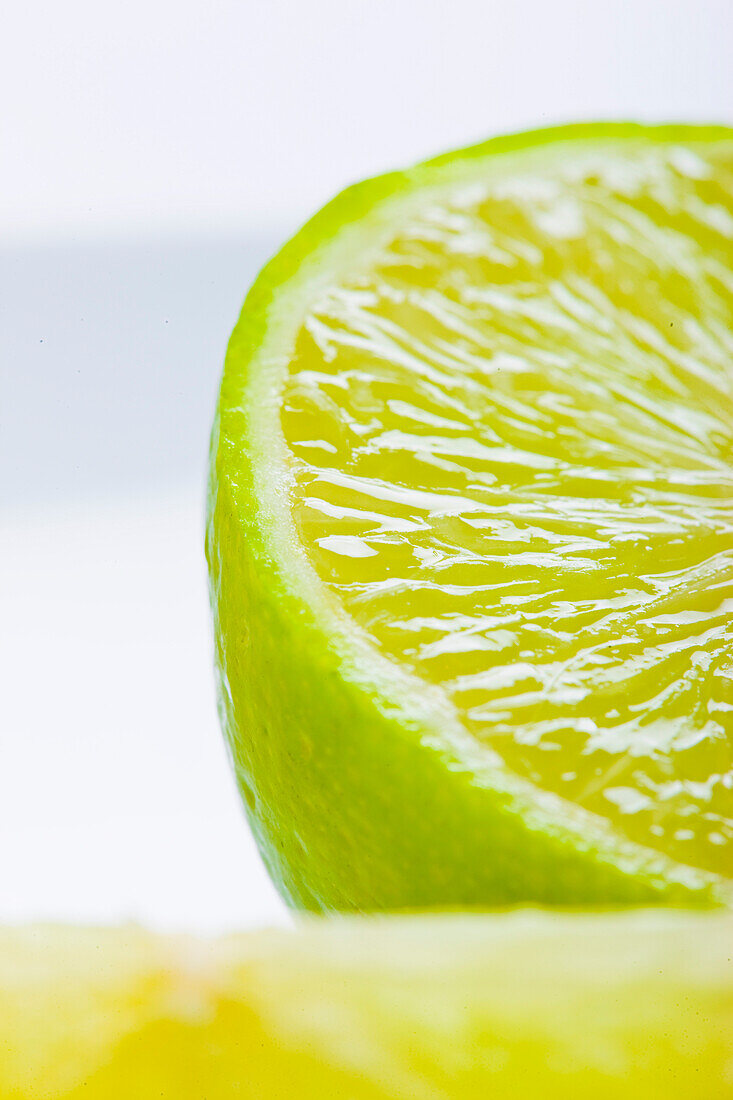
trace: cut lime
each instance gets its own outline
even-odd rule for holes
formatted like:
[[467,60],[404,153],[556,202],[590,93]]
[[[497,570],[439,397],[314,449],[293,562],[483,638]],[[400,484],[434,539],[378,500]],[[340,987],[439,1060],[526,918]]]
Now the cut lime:
[[724,1100],[733,1090],[733,926],[729,915],[656,912],[588,917],[518,913],[502,916],[335,919],[296,933],[262,933],[210,942],[152,936],[141,931],[50,928],[9,930],[0,934],[0,1096],[15,1100],[226,1100],[236,1096],[253,1100],[486,1100],[566,1100],[567,1096],[606,1100]]
[[230,343],[214,439],[208,543],[226,732],[256,835],[275,880],[292,903],[313,908],[384,908],[448,902],[724,900],[733,873],[733,130],[703,127],[644,127],[605,124],[571,127],[497,140],[349,190],[332,202],[265,268],[249,296]]

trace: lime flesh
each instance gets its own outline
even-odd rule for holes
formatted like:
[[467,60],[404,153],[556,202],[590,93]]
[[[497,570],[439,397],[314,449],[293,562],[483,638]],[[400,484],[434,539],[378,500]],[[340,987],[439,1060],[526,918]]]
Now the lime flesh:
[[733,136],[729,130],[699,127],[647,128],[606,124],[501,139],[356,188],[335,200],[266,268],[252,291],[230,345],[215,434],[208,544],[225,728],[254,829],[273,875],[290,902],[316,909],[527,900],[567,902],[729,898],[733,864]]
[[565,1100],[568,1096],[606,1100],[724,1100],[733,1090],[733,978],[730,955],[733,931],[729,916],[654,912],[587,917],[521,912],[507,915],[368,919],[315,922],[302,931],[230,936],[214,942],[151,935],[139,929],[28,928],[0,932],[0,1095],[15,1100],[231,1100],[326,1100],[468,1100],[490,1096],[500,1100]]
[[283,397],[282,429],[293,457],[293,508],[302,541],[320,575],[383,652],[443,688],[473,736],[495,748],[513,771],[610,820],[630,838],[699,867],[730,874],[733,855],[733,144],[695,151],[676,144],[652,147],[631,147],[547,158],[547,164],[507,166],[496,179],[481,173],[416,196],[400,210],[376,253],[357,257],[339,283],[318,296],[301,325]]

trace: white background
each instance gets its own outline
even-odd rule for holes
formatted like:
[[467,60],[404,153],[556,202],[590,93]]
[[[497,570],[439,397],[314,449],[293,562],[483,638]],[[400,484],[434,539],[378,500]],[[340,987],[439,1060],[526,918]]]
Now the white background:
[[84,0],[5,3],[0,43],[0,919],[142,920],[157,926],[215,929],[285,921],[286,914],[260,864],[234,794],[216,721],[202,550],[202,491],[207,435],[225,342],[248,282],[269,252],[316,207],[349,182],[502,131],[582,117],[733,121],[733,11],[729,0],[586,0],[482,0],[299,0],[130,0],[119,6]]
[[580,117],[689,118],[712,120],[729,117],[733,108],[733,17],[730,0],[232,0],[127,0],[119,5],[90,0],[5,0],[0,52],[0,100],[7,141],[2,161],[2,219],[20,230],[107,230],[119,226],[233,227],[298,219],[349,182],[503,130]]

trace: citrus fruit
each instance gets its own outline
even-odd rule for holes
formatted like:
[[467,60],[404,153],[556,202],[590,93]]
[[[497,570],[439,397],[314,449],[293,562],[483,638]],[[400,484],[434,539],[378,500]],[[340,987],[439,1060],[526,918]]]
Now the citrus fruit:
[[351,188],[324,209],[265,268],[251,290],[229,345],[214,432],[207,539],[223,724],[254,832],[275,881],[292,905],[313,909],[383,909],[447,903],[722,901],[729,900],[733,870],[733,130],[710,126],[576,125],[496,140]]
[[30,928],[0,932],[0,1096],[17,1100],[231,1100],[326,1100],[431,1100],[592,1098],[598,1100],[723,1100],[733,1089],[733,927],[729,914],[683,914],[659,910],[618,915],[574,916],[521,912],[500,916],[333,918],[297,932],[254,933],[211,942],[154,936],[137,929]]

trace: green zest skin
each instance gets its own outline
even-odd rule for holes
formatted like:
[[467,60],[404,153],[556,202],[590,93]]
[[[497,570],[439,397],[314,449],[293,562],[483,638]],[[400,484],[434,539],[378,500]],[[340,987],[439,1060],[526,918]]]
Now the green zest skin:
[[733,132],[718,127],[572,126],[505,138],[352,188],[330,203],[265,269],[250,293],[229,347],[213,441],[207,545],[216,631],[222,719],[252,826],[272,877],[291,904],[308,909],[374,909],[497,903],[727,902],[733,874],[733,510]]

